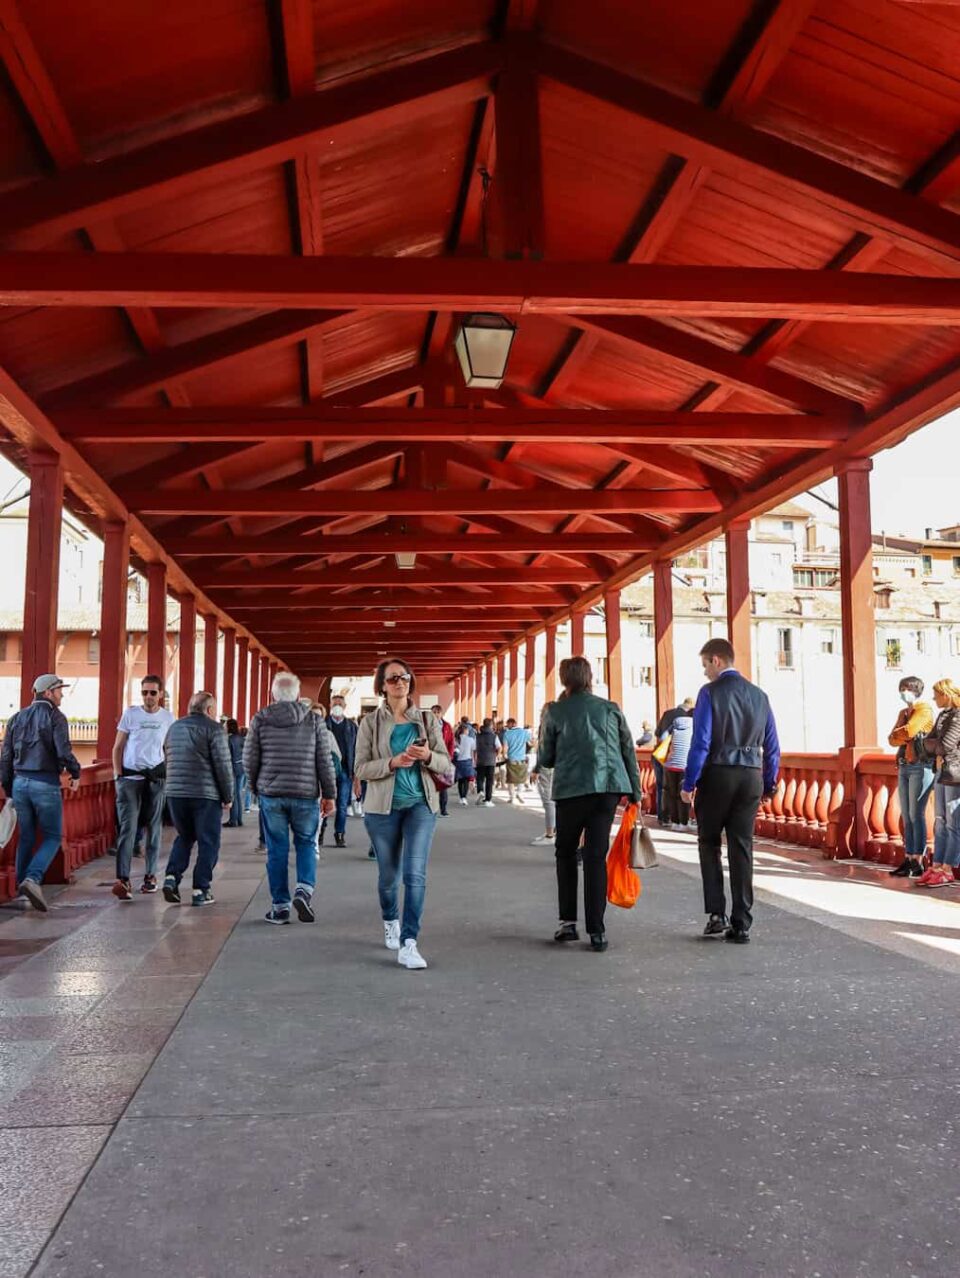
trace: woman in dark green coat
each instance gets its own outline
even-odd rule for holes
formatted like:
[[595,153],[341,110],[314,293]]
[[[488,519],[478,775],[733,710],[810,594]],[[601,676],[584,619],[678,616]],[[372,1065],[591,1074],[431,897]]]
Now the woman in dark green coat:
[[556,854],[560,925],[554,940],[564,942],[580,939],[577,928],[578,888],[577,852],[583,835],[584,902],[586,927],[593,950],[602,951],[607,948],[604,925],[607,888],[606,861],[611,827],[620,798],[626,794],[634,803],[641,800],[641,785],[632,735],[619,705],[592,694],[592,670],[586,658],[577,655],[561,662],[559,674],[566,696],[546,707],[541,728],[537,767],[553,768],[553,796],[557,810]]

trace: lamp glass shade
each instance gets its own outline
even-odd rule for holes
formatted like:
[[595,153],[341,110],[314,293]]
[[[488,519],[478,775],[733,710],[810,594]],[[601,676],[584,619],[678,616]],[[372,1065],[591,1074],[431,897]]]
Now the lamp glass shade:
[[457,332],[455,347],[467,387],[491,389],[499,388],[505,375],[510,352],[517,328],[504,317],[496,314],[479,313],[466,316]]
[[411,552],[397,551],[395,555],[396,562],[398,569],[411,570],[415,568],[416,562],[416,552]]

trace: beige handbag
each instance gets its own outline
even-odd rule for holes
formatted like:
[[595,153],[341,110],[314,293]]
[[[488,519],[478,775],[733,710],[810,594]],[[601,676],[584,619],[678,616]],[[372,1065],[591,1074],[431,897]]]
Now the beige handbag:
[[644,823],[642,813],[638,805],[637,818],[631,833],[630,868],[637,870],[656,868],[659,864],[656,849],[651,835]]

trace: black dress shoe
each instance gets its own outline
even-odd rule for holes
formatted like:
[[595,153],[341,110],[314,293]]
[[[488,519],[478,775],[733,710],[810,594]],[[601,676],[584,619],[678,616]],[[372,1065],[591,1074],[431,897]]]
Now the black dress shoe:
[[727,920],[725,916],[716,914],[711,914],[703,932],[703,937],[715,937],[723,935],[728,926]]
[[554,935],[554,941],[560,943],[579,940],[579,934],[575,923],[563,923],[559,928]]
[[909,875],[913,859],[907,856],[894,870],[890,871],[890,877],[908,877]]
[[345,834],[335,833],[335,846],[342,848],[346,847]]
[[592,950],[596,952],[602,952],[608,949],[608,942],[604,933],[592,933],[590,936],[590,945]]
[[911,878],[920,878],[924,872],[923,862],[922,858],[912,858],[906,875]]
[[731,943],[738,944],[746,944],[750,942],[749,932],[742,929],[731,926],[724,931],[724,940]]

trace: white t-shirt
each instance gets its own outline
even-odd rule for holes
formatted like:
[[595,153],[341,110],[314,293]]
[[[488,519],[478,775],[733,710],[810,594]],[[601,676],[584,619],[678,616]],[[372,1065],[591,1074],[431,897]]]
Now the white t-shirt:
[[457,742],[455,748],[455,760],[464,761],[471,759],[476,754],[476,738],[469,731],[464,731]]
[[137,771],[152,768],[163,762],[164,756],[163,746],[169,728],[175,721],[173,714],[165,709],[159,709],[153,713],[146,712],[142,707],[131,706],[123,713],[117,730],[128,734],[123,756],[123,768]]

